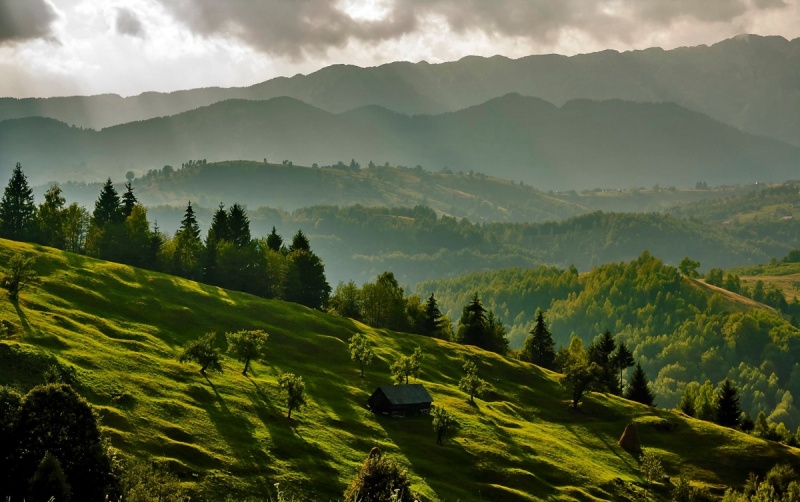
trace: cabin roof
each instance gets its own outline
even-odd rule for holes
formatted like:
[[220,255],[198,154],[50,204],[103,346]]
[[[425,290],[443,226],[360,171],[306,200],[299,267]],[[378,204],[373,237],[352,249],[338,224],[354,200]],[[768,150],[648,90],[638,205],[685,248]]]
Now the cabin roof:
[[422,384],[408,384],[406,385],[385,385],[378,388],[386,397],[392,405],[403,405],[423,403],[432,403],[432,398]]

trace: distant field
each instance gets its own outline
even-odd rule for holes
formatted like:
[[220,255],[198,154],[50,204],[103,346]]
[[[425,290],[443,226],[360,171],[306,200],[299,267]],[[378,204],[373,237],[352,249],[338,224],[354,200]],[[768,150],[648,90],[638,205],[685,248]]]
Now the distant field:
[[[274,483],[305,500],[337,500],[371,448],[376,445],[410,470],[413,486],[427,500],[599,500],[635,498],[641,480],[636,458],[615,444],[628,422],[637,422],[642,443],[663,457],[669,476],[684,476],[718,493],[728,484],[741,484],[751,470],[762,474],[778,461],[800,466],[800,452],[664,410],[655,410],[608,395],[592,394],[578,412],[568,408],[568,394],[558,383],[559,375],[528,364],[448,342],[380,330],[283,302],[265,300],[168,276],[29,245],[0,240],[0,264],[5,264],[13,252],[36,255],[41,284],[23,293],[18,306],[0,297],[0,318],[11,322],[16,333],[0,343],[0,382],[27,388],[42,381],[42,373],[52,363],[75,368],[79,391],[88,398],[102,418],[103,430],[122,455],[156,459],[177,471],[188,486],[210,499],[274,496]],[[365,409],[366,399],[376,386],[390,383],[388,364],[420,344],[425,355],[420,379],[439,405],[453,412],[462,426],[455,438],[438,447],[428,418],[390,419],[374,416]],[[197,365],[179,363],[176,358],[185,342],[209,331],[223,332],[253,328],[270,332],[268,361],[254,363],[248,377],[241,376],[242,363],[225,357],[223,374],[200,375]],[[304,377],[309,404],[289,419],[276,385],[278,375],[289,370]],[[474,358],[491,389],[472,407],[457,386],[465,359]],[[347,354],[347,340],[356,332],[365,332],[377,352],[363,379]]]

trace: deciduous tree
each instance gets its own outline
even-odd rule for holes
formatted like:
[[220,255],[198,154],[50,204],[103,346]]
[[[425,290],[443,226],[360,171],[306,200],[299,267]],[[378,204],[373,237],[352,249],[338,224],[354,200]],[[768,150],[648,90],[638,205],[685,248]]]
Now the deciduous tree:
[[195,362],[201,365],[200,373],[205,374],[206,369],[222,373],[221,357],[222,357],[220,349],[216,347],[216,333],[210,332],[203,336],[188,343],[179,357],[179,362]]
[[302,377],[291,373],[282,373],[278,379],[279,386],[285,395],[288,409],[287,418],[291,418],[292,411],[298,409],[306,404],[305,395],[305,386]]
[[478,377],[478,371],[476,363],[472,361],[466,361],[463,367],[465,374],[459,382],[458,388],[470,396],[470,404],[474,404],[474,396],[482,393],[486,387],[486,382],[482,379]]
[[20,292],[25,288],[38,281],[38,276],[33,268],[35,258],[32,256],[26,257],[20,253],[15,253],[9,260],[8,266],[10,271],[0,279],[0,285],[8,291],[9,297],[13,303],[18,300]]
[[431,412],[433,428],[437,436],[437,444],[443,444],[445,437],[454,433],[458,426],[458,422],[453,415],[449,413],[446,409],[440,406],[434,406]]
[[403,383],[403,381],[408,384],[410,376],[418,377],[423,356],[421,349],[418,345],[414,350],[413,354],[409,356],[405,355],[402,356],[393,363],[390,368],[397,384]]
[[226,334],[226,338],[229,345],[228,352],[234,356],[237,360],[244,362],[244,366],[242,374],[246,376],[249,365],[251,360],[264,357],[266,356],[266,345],[269,335],[262,330],[243,330]]
[[365,366],[370,364],[374,355],[366,335],[357,332],[349,341],[349,350],[351,359],[359,364],[361,375],[363,378]]

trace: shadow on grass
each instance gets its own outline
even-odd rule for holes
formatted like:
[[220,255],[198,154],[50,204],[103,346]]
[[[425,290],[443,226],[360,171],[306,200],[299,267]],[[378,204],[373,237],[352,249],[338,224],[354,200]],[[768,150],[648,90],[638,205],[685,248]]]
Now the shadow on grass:
[[[306,438],[300,431],[300,427],[303,422],[302,410],[293,410],[291,419],[287,418],[285,409],[278,408],[255,380],[248,376],[254,390],[250,394],[257,416],[270,435],[271,441],[270,456],[291,463],[295,475],[304,476],[314,472],[314,479],[309,479],[303,490],[311,500],[337,500],[346,488],[340,484],[338,469],[334,467],[335,459],[310,438]],[[340,487],[340,489],[332,492],[319,492],[320,487]]]
[[27,316],[20,306],[18,299],[16,300],[10,300],[15,309],[16,313],[18,316],[21,324],[26,334],[27,335],[31,335],[32,331],[31,327],[28,321]]

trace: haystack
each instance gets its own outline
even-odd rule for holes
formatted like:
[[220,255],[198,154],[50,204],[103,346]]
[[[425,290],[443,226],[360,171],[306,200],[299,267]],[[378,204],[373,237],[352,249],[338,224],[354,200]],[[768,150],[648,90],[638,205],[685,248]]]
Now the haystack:
[[641,445],[638,433],[636,427],[633,423],[629,423],[626,427],[618,442],[619,445],[625,450],[632,453],[638,453],[641,449]]

